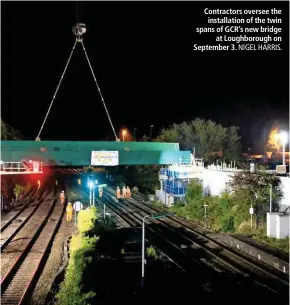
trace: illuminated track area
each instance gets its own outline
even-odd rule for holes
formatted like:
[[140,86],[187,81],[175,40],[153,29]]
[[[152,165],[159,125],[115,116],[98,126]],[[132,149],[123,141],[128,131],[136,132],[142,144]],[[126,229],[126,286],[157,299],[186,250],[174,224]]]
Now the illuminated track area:
[[[50,248],[50,244],[53,238],[64,211],[64,206],[57,204],[56,190],[53,184],[51,183],[44,186],[35,203],[28,206],[18,217],[23,217],[23,221],[20,228],[14,225],[12,220],[10,225],[6,227],[2,234],[6,232],[6,237],[5,248],[2,244],[1,263],[1,304],[26,304],[27,301],[26,296],[30,291],[34,284],[34,280],[38,277],[41,271],[41,266],[45,259],[46,253]],[[9,236],[9,230],[11,235]]]
[[[289,285],[287,279],[281,274],[272,273],[266,268],[238,254],[188,226],[177,218],[169,215],[164,219],[150,221],[149,229],[153,229],[165,237],[177,247],[180,247],[182,251],[186,253],[193,258],[206,263],[210,262],[214,266],[222,272],[227,272],[233,274],[244,281],[251,282],[257,287],[279,296],[284,297],[288,296]],[[111,207],[120,213],[123,213],[125,218],[130,218],[134,217],[140,226],[142,218],[147,215],[151,215],[161,211],[134,200],[122,199],[117,203],[113,203],[111,191],[105,195],[105,199]]]
[[20,210],[11,212],[12,215],[6,215],[8,216],[4,224],[1,228],[1,253],[4,249],[14,237],[22,228],[34,214],[47,195],[48,190],[45,187],[38,190],[34,189],[28,199]]
[[6,229],[6,227],[10,225],[11,222],[15,219],[30,205],[31,201],[34,197],[37,191],[37,187],[34,187],[30,189],[27,194],[26,193],[21,201],[21,206],[15,208],[11,211],[3,214],[2,216],[1,214],[1,227],[0,232],[3,232],[4,229]]
[[[194,249],[184,248],[182,244],[184,242],[175,232],[165,231],[157,224],[151,224],[146,226],[147,238],[158,248],[163,252],[183,271],[187,272],[190,275],[189,280],[193,282],[196,281],[206,284],[210,278],[217,291],[226,287],[226,286],[217,288],[217,284],[223,279],[223,283],[226,283],[227,287],[234,285],[234,279],[230,273],[225,273],[229,267],[221,264],[216,263],[215,269],[207,263],[201,260],[203,255],[197,251],[195,256],[189,255],[189,251],[194,251]],[[133,227],[140,227],[142,224],[142,220],[143,216],[136,209],[132,209],[124,205],[120,205],[120,203],[113,202],[111,198],[106,195],[101,200],[112,209],[111,210]]]
[[[140,207],[140,204],[145,205],[156,213],[167,213],[168,215],[167,219],[173,220],[187,229],[193,230],[210,240],[220,244],[224,248],[228,249],[233,252],[243,257],[247,260],[253,261],[256,264],[261,265],[263,269],[267,269],[270,272],[288,280],[289,270],[289,260],[287,255],[279,253],[275,253],[270,249],[260,244],[256,244],[245,238],[241,239],[231,235],[215,233],[194,222],[183,217],[177,216],[171,213],[168,214],[168,210],[152,206],[148,201],[145,195],[133,193],[130,202],[136,204]],[[109,192],[114,195],[114,191],[110,188]]]
[[[169,213],[167,211],[157,207],[153,207],[144,197],[139,195],[133,194],[130,202],[136,205],[140,208],[142,207],[151,209],[154,213],[167,213],[167,219],[169,219],[189,230],[192,231],[205,238],[209,241],[214,242],[224,248],[250,261],[266,270],[271,273],[289,282],[289,278],[288,261],[282,260],[278,258],[275,258],[277,265],[273,264],[266,260],[262,260],[255,257],[249,253],[245,253],[244,251],[240,251],[239,248],[231,246],[231,245],[223,240],[224,236],[218,233],[214,233],[190,220],[183,217],[177,216],[175,214]],[[263,255],[271,255],[273,253],[262,250]],[[239,239],[232,237],[230,238],[237,244],[239,243]],[[245,244],[251,246],[251,244],[246,241],[244,241]],[[280,263],[280,268],[276,267]],[[281,267],[286,265],[287,267]]]

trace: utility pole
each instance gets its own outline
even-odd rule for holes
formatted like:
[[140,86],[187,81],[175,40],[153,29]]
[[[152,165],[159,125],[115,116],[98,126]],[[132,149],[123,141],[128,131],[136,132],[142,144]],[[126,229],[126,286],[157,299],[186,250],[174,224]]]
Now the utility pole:
[[90,186],[90,191],[89,195],[90,199],[90,207],[92,204],[92,189]]
[[155,125],[150,125],[150,141],[152,141],[152,129],[154,126]]
[[145,287],[144,286],[144,281],[145,265],[145,219],[151,215],[147,215],[143,217],[142,226],[142,267],[141,284],[141,288]]
[[208,205],[205,204],[204,206],[205,210],[204,219],[205,217],[205,228],[207,228],[207,209]]
[[134,128],[134,138],[137,143],[136,135],[136,132],[137,128]]
[[270,184],[270,213],[272,213],[272,184]]

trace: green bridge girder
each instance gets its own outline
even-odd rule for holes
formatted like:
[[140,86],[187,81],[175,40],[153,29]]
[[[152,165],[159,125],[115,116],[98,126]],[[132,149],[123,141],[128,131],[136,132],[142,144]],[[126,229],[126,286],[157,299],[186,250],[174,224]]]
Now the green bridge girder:
[[165,165],[179,162],[181,159],[189,162],[190,158],[190,151],[180,151],[178,143],[141,142],[113,142],[79,141],[1,141],[1,161],[7,162],[20,161],[24,159],[38,161],[42,162],[46,165],[55,166],[83,166],[91,164],[91,151],[119,151],[119,165],[147,165],[154,164]]

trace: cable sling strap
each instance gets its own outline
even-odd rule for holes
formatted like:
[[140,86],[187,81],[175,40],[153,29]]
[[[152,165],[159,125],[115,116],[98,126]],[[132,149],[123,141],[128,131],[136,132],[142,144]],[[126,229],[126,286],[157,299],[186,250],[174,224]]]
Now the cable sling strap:
[[116,133],[109,113],[107,108],[102,94],[99,85],[97,81],[92,67],[88,56],[83,42],[82,35],[86,32],[86,28],[85,24],[81,23],[77,23],[73,28],[73,33],[75,34],[76,38],[75,42],[73,46],[67,62],[55,92],[43,122],[36,138],[36,141],[40,141],[40,136],[46,121],[49,114],[57,93],[59,89],[64,76],[72,56],[77,43],[78,42],[82,43],[81,44],[87,60],[94,80],[96,84],[98,90],[104,107],[115,137],[116,141],[118,141],[119,140]]

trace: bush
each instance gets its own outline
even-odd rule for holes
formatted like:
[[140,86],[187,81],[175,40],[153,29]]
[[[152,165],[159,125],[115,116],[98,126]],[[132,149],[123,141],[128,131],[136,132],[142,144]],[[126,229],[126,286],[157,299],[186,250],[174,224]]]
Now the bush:
[[16,202],[20,194],[24,191],[25,187],[19,184],[16,184],[13,190],[14,194],[16,198]]
[[168,210],[168,209],[162,202],[158,201],[153,201],[152,204],[153,207],[159,208],[163,210]]
[[95,207],[90,208],[79,212],[78,225],[78,233],[72,237],[70,245],[70,257],[68,265],[65,272],[65,279],[60,285],[60,289],[56,296],[56,304],[63,305],[83,305],[90,304],[90,300],[96,295],[93,291],[85,291],[85,288],[83,284],[84,274],[89,268],[92,262],[92,258],[94,254],[96,243],[98,239],[96,236],[90,237],[94,230],[94,226],[97,218],[97,211]]
[[156,253],[156,252],[155,248],[151,245],[150,247],[146,249],[146,252],[148,257],[153,257],[151,258],[157,259],[158,257]]
[[235,226],[234,228],[235,221],[234,223],[234,218],[235,217],[231,216],[227,218],[222,218],[221,221],[221,228],[223,232],[234,232]]
[[78,231],[81,233],[86,233],[94,229],[95,225],[95,223],[98,217],[96,207],[91,207],[85,210],[81,210],[78,215],[78,222],[77,227],[78,225]]
[[71,254],[68,266],[67,265],[64,281],[60,285],[60,289],[56,297],[57,301],[57,304],[64,305],[83,305],[90,304],[88,301],[96,295],[93,291],[85,292],[82,284],[84,272],[88,269],[91,262],[92,258],[89,254],[93,254],[94,249],[97,238],[80,238],[81,234],[72,241],[74,243],[73,250],[69,253]]
[[272,247],[277,248],[288,253],[289,253],[289,237],[284,239],[281,239],[271,238],[264,235],[258,234],[253,236],[254,239],[260,242],[267,244],[267,245]]
[[132,188],[132,192],[137,193],[138,193],[139,190],[137,186],[135,186]]
[[247,221],[243,221],[239,226],[237,230],[239,233],[248,234],[252,232],[251,223],[250,225],[250,220],[245,220]]

